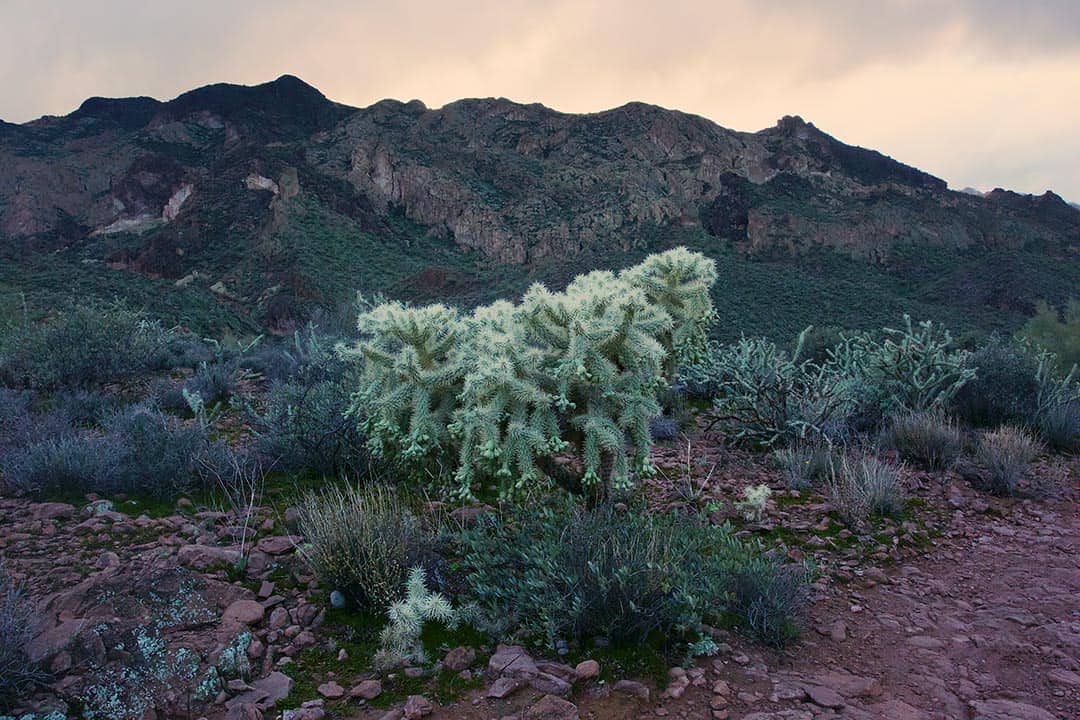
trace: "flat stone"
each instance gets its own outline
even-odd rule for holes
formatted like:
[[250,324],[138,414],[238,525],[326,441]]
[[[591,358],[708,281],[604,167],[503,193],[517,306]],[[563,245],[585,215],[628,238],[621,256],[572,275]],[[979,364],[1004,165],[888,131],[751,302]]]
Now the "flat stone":
[[51,503],[41,503],[33,505],[31,511],[32,517],[36,520],[63,520],[73,518],[76,512],[76,508],[70,504],[49,502]]
[[222,617],[225,622],[235,622],[246,625],[251,625],[256,624],[262,620],[265,614],[265,608],[259,602],[252,600],[238,600],[229,605],[224,612]]
[[1021,702],[1004,699],[993,699],[984,701],[975,701],[970,704],[977,715],[984,716],[985,720],[1057,720],[1057,716],[1039,707]]
[[536,664],[530,655],[520,646],[513,646],[499,645],[488,663],[488,671],[492,676],[527,677],[534,675],[537,671]]
[[500,699],[507,697],[515,692],[525,685],[524,681],[518,678],[508,677],[504,676],[496,679],[494,683],[489,687],[486,695],[490,698]]
[[816,685],[806,684],[803,687],[812,702],[822,707],[834,709],[838,709],[845,706],[846,702],[840,694],[829,688]]
[[1072,671],[1062,668],[1056,668],[1051,670],[1047,674],[1047,679],[1051,682],[1060,685],[1080,687],[1080,675]]
[[524,713],[525,720],[579,720],[578,708],[572,703],[566,700],[549,694],[544,696]]
[[338,699],[344,696],[345,692],[344,687],[333,681],[329,681],[318,686],[317,691],[318,689],[319,694],[328,699]]
[[254,688],[267,692],[267,697],[266,701],[272,705],[288,697],[292,690],[294,683],[293,679],[287,675],[278,671],[274,671],[265,677],[252,683]]
[[275,536],[264,538],[259,540],[256,546],[258,550],[269,555],[274,556],[282,555],[293,551],[300,539],[293,536]]
[[365,700],[372,700],[379,696],[382,692],[382,683],[377,680],[370,679],[368,680],[363,680],[350,690],[350,696],[354,698],[361,698]]
[[600,673],[600,666],[597,661],[590,659],[579,662],[575,668],[575,674],[579,680],[589,680],[598,677]]
[[650,697],[650,692],[649,688],[640,682],[624,679],[615,683],[613,687],[613,691],[618,692],[636,697],[641,700],[647,702]]
[[432,713],[434,709],[431,702],[425,697],[421,695],[412,695],[407,698],[403,711],[403,717],[407,720],[415,720],[419,718],[424,717]]

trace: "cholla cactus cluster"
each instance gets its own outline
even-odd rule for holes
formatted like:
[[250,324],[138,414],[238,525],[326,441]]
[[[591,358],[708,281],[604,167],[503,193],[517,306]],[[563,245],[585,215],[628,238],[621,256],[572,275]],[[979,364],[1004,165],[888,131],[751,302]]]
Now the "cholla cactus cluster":
[[619,273],[599,271],[580,276],[561,293],[535,284],[518,303],[497,302],[466,315],[441,305],[414,308],[398,303],[383,304],[360,316],[358,324],[364,338],[356,349],[365,359],[362,387],[354,398],[353,410],[374,451],[419,467],[431,459],[453,458],[457,494],[470,497],[477,482],[494,477],[505,494],[543,479],[542,461],[559,452],[574,452],[583,461],[585,485],[627,486],[635,474],[649,474],[649,420],[660,412],[656,396],[672,377],[677,361],[701,352],[713,314],[710,290],[716,278],[715,264],[702,255],[680,248],[647,258],[642,264]]

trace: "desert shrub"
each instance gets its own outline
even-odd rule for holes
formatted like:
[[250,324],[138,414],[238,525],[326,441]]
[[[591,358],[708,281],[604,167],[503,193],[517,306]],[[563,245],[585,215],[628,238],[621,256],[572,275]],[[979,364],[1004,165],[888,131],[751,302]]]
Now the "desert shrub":
[[[705,524],[692,517],[619,511],[606,503],[590,510],[555,499],[551,505],[514,512],[463,533],[464,572],[471,594],[497,634],[545,639],[553,648],[559,641],[599,635],[617,642],[638,642],[658,631],[673,643],[696,640],[703,622],[716,623],[729,619],[737,609],[776,604],[753,595],[753,588],[773,585],[769,576],[787,571],[779,563],[766,560],[759,547],[741,544],[727,528]],[[788,616],[757,625],[795,627],[795,617]],[[745,591],[737,604],[731,600],[736,587]]]
[[1070,299],[1061,311],[1044,301],[1037,303],[1036,314],[1026,322],[1017,334],[1028,342],[1042,348],[1058,357],[1064,366],[1080,365],[1080,300]]
[[930,411],[920,411],[901,414],[893,417],[882,435],[882,445],[888,448],[897,451],[902,458],[930,470],[941,470],[951,468],[963,451],[963,435],[958,425],[938,412]]
[[1062,452],[1075,452],[1080,449],[1080,399],[1053,406],[1040,416],[1037,428],[1041,439],[1052,449]]
[[237,366],[231,361],[201,362],[193,376],[184,383],[184,388],[189,393],[198,394],[202,399],[203,404],[209,408],[228,400],[235,394],[237,387]]
[[728,564],[731,571],[730,592],[731,613],[750,635],[771,646],[782,647],[798,636],[799,620],[804,611],[809,598],[809,588],[813,578],[813,570],[809,565],[784,563],[774,555],[763,552],[760,547],[748,546],[739,553],[736,561]]
[[327,339],[318,335],[313,327],[294,335],[294,348],[288,355],[294,362],[290,374],[286,379],[273,382],[267,394],[265,409],[256,419],[255,428],[259,435],[259,450],[280,468],[326,475],[362,475],[370,469],[370,453],[354,419],[346,416],[359,371],[355,363],[336,352]]
[[203,429],[196,425],[185,424],[147,407],[137,406],[117,413],[104,421],[101,431],[72,431],[27,444],[4,459],[2,466],[7,483],[18,489],[29,492],[111,494],[120,492],[168,497],[188,488],[197,481],[200,462],[211,445]]
[[0,712],[6,709],[42,678],[42,672],[29,660],[27,648],[34,635],[37,624],[35,612],[22,587],[13,580],[4,568],[0,565]]
[[150,364],[153,370],[166,371],[181,368],[197,368],[199,364],[211,362],[214,358],[214,351],[210,344],[192,333],[179,329],[175,329],[166,334],[164,340],[151,357]]
[[1010,423],[1027,423],[1036,414],[1039,385],[1039,359],[1022,345],[995,337],[969,355],[968,364],[976,373],[958,392],[953,401],[953,409],[959,418],[976,427],[993,427]]
[[123,397],[115,393],[103,392],[95,390],[75,390],[77,391],[59,393],[52,398],[52,408],[74,426],[89,427],[98,426],[108,417],[116,413],[122,406],[124,402]]
[[790,488],[800,490],[820,485],[831,477],[839,461],[838,454],[832,445],[825,441],[812,439],[793,443],[790,447],[775,450],[773,456],[777,464],[783,472]]
[[415,567],[428,568],[428,578],[437,578],[435,539],[396,492],[379,486],[363,489],[335,486],[318,493],[309,494],[299,506],[298,530],[303,539],[299,552],[326,588],[339,591],[359,608],[380,612],[385,611],[402,596],[409,571]]
[[995,431],[987,433],[980,438],[975,453],[975,461],[983,472],[982,479],[986,489],[996,494],[1005,495],[1015,494],[1020,480],[1032,462],[1042,451],[1042,445],[1022,429],[1009,426],[1004,426]]
[[663,415],[659,415],[649,420],[649,432],[650,436],[654,442],[673,441],[679,436],[679,424],[675,419]]
[[929,321],[913,324],[910,317],[905,314],[903,329],[886,328],[881,335],[866,333],[847,336],[830,352],[826,368],[827,373],[846,378],[853,383],[860,404],[855,414],[858,426],[877,427],[886,417],[907,411],[943,410],[949,406],[954,396],[976,372],[967,365],[967,353],[956,348],[949,331]]
[[896,515],[902,511],[905,496],[898,467],[869,454],[853,453],[845,456],[828,484],[828,498],[845,523],[854,526],[859,525],[872,515]]
[[455,468],[456,494],[469,497],[478,481],[495,479],[504,495],[545,479],[544,467],[555,453],[572,452],[583,462],[585,487],[626,487],[635,474],[651,473],[649,421],[660,412],[657,396],[667,385],[676,361],[697,356],[705,341],[705,328],[712,317],[709,289],[716,277],[712,261],[681,248],[654,257],[619,274],[598,271],[578,277],[562,292],[554,293],[537,283],[516,303],[498,302],[467,315],[441,305],[417,308],[387,302],[359,315],[358,325],[362,338],[356,350],[364,359],[363,374],[352,408],[373,452],[399,461],[414,472],[441,460]]
[[[815,363],[799,360],[802,342],[809,329],[801,334],[791,357],[771,341],[758,338],[745,338],[733,346],[713,346],[707,369],[693,371],[700,387],[714,387],[712,415],[735,441],[766,448],[779,447],[798,440],[819,439],[842,431],[852,403],[851,387],[847,378]],[[715,379],[708,382],[701,380],[706,373]]]
[[157,323],[136,312],[117,306],[105,307],[81,306],[62,311],[45,323],[20,325],[0,336],[0,381],[9,386],[48,390],[59,388],[85,388],[129,379],[150,371],[171,334]]

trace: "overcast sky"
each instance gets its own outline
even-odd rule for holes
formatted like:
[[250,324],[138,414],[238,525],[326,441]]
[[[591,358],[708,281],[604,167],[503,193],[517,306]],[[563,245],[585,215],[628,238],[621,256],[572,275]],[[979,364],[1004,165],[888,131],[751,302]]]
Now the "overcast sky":
[[595,111],[638,100],[700,114],[732,129],[755,130],[770,126],[784,114],[798,114],[844,141],[873,148],[946,179],[954,187],[1005,187],[1038,194],[1049,188],[1080,202],[1080,0],[478,0],[474,2],[384,0],[184,0],[0,0],[0,118],[13,122],[72,111],[88,96],[149,95],[164,99],[211,82],[259,83],[286,73],[297,75],[337,101],[362,107],[383,98],[420,99],[433,108],[460,97],[501,96],[572,112]]

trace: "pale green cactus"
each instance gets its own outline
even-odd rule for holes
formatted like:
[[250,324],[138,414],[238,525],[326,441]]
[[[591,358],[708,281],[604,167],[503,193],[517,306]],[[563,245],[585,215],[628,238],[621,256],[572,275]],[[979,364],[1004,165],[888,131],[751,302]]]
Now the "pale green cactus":
[[601,270],[578,277],[561,293],[536,284],[515,304],[503,301],[475,309],[468,317],[442,305],[414,308],[398,303],[385,303],[359,316],[359,328],[364,338],[355,351],[365,358],[363,385],[354,398],[353,410],[374,452],[395,457],[416,468],[434,457],[453,460],[458,495],[470,496],[477,481],[495,479],[504,494],[544,480],[545,460],[560,452],[574,452],[584,465],[584,483],[627,487],[635,475],[650,474],[648,421],[660,412],[656,395],[672,379],[678,359],[695,353],[714,314],[708,292],[716,276],[713,262],[681,248],[649,258],[641,265],[618,274]]

